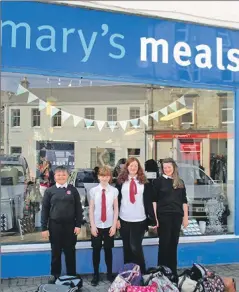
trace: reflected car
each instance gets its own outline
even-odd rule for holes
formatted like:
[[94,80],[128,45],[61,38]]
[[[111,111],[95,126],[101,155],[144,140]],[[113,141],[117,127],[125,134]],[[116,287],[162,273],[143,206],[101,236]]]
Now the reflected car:
[[80,168],[78,169],[74,169],[71,173],[68,180],[68,183],[71,184],[76,187],[79,193],[81,200],[83,211],[84,219],[83,217],[84,222],[88,222],[89,224],[89,205],[90,197],[89,193],[90,189],[98,185],[98,180],[93,169],[87,168],[84,169]]
[[[209,225],[209,221],[215,221],[215,225],[219,221],[225,232],[227,228],[227,218],[230,214],[227,198],[225,194],[223,182],[213,180],[210,176],[207,175],[204,170],[196,166],[190,164],[182,163],[177,163],[179,172],[179,176],[183,179],[187,191],[187,195],[189,206],[189,219],[195,219],[199,222],[200,221],[206,221]],[[160,167],[159,169],[160,173],[161,171]],[[217,208],[215,211],[215,207]]]

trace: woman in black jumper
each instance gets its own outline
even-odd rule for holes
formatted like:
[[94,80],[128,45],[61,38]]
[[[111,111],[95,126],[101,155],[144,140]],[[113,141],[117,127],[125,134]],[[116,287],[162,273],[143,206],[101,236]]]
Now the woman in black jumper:
[[139,265],[143,274],[145,271],[145,262],[142,245],[143,238],[148,226],[156,226],[156,220],[153,206],[152,185],[148,183],[141,166],[139,162],[136,158],[129,158],[123,168],[118,178],[118,185],[116,185],[119,191],[118,199],[119,201],[119,219],[117,226],[120,231],[123,243],[124,259],[124,263],[134,263]]
[[158,259],[158,265],[164,265],[170,268],[175,276],[175,280],[177,280],[177,248],[180,234],[181,224],[185,229],[188,225],[188,208],[186,192],[184,182],[180,178],[178,172],[178,168],[174,160],[170,158],[162,160],[162,176],[155,180],[154,184],[156,192],[154,207],[157,214],[159,225],[158,231],[160,240],[159,244]]

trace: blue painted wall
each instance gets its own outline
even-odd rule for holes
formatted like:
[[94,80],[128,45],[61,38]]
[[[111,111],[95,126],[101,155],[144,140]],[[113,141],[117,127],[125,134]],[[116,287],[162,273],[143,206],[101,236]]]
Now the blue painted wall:
[[[195,262],[206,264],[222,264],[239,262],[239,240],[235,239],[230,240],[223,240],[210,243],[200,243],[180,244],[178,252],[178,263],[179,267],[186,267],[191,265]],[[24,277],[49,275],[50,271],[50,252],[31,252],[2,254],[2,278],[17,277]],[[91,258],[92,254],[92,249],[81,249],[77,251],[77,271],[82,274],[86,274],[93,273],[92,262]],[[147,266],[155,266],[157,263],[158,246],[144,246],[145,257]],[[122,248],[114,248],[113,265],[114,272],[116,272],[123,266],[123,257]],[[106,269],[104,262],[104,255],[102,250],[100,271],[105,273]],[[65,272],[64,257],[63,258],[63,273]]]

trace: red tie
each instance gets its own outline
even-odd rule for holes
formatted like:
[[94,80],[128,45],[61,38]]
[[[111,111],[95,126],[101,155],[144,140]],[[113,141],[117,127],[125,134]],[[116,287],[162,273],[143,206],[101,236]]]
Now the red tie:
[[135,196],[137,193],[137,188],[134,178],[131,178],[130,187],[130,201],[133,205],[134,204],[136,200],[135,201]]
[[105,189],[102,189],[102,199],[101,214],[101,221],[104,222],[106,221],[106,200]]

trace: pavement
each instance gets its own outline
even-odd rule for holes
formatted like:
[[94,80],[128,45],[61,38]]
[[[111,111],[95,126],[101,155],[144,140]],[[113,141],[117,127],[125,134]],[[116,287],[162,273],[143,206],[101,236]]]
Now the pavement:
[[[38,286],[42,284],[47,283],[48,277],[44,276],[45,277],[26,278],[1,279],[1,285],[0,292],[33,292],[37,291]],[[209,266],[206,266],[213,270],[221,276],[228,277],[234,277],[237,282],[237,291],[239,291],[239,263],[237,264]],[[101,280],[100,284],[96,287],[92,287],[90,283],[92,276],[86,275],[82,277],[84,284],[81,290],[83,292],[89,292],[94,291],[103,292],[107,292],[110,284],[106,279],[105,275],[101,275]]]

